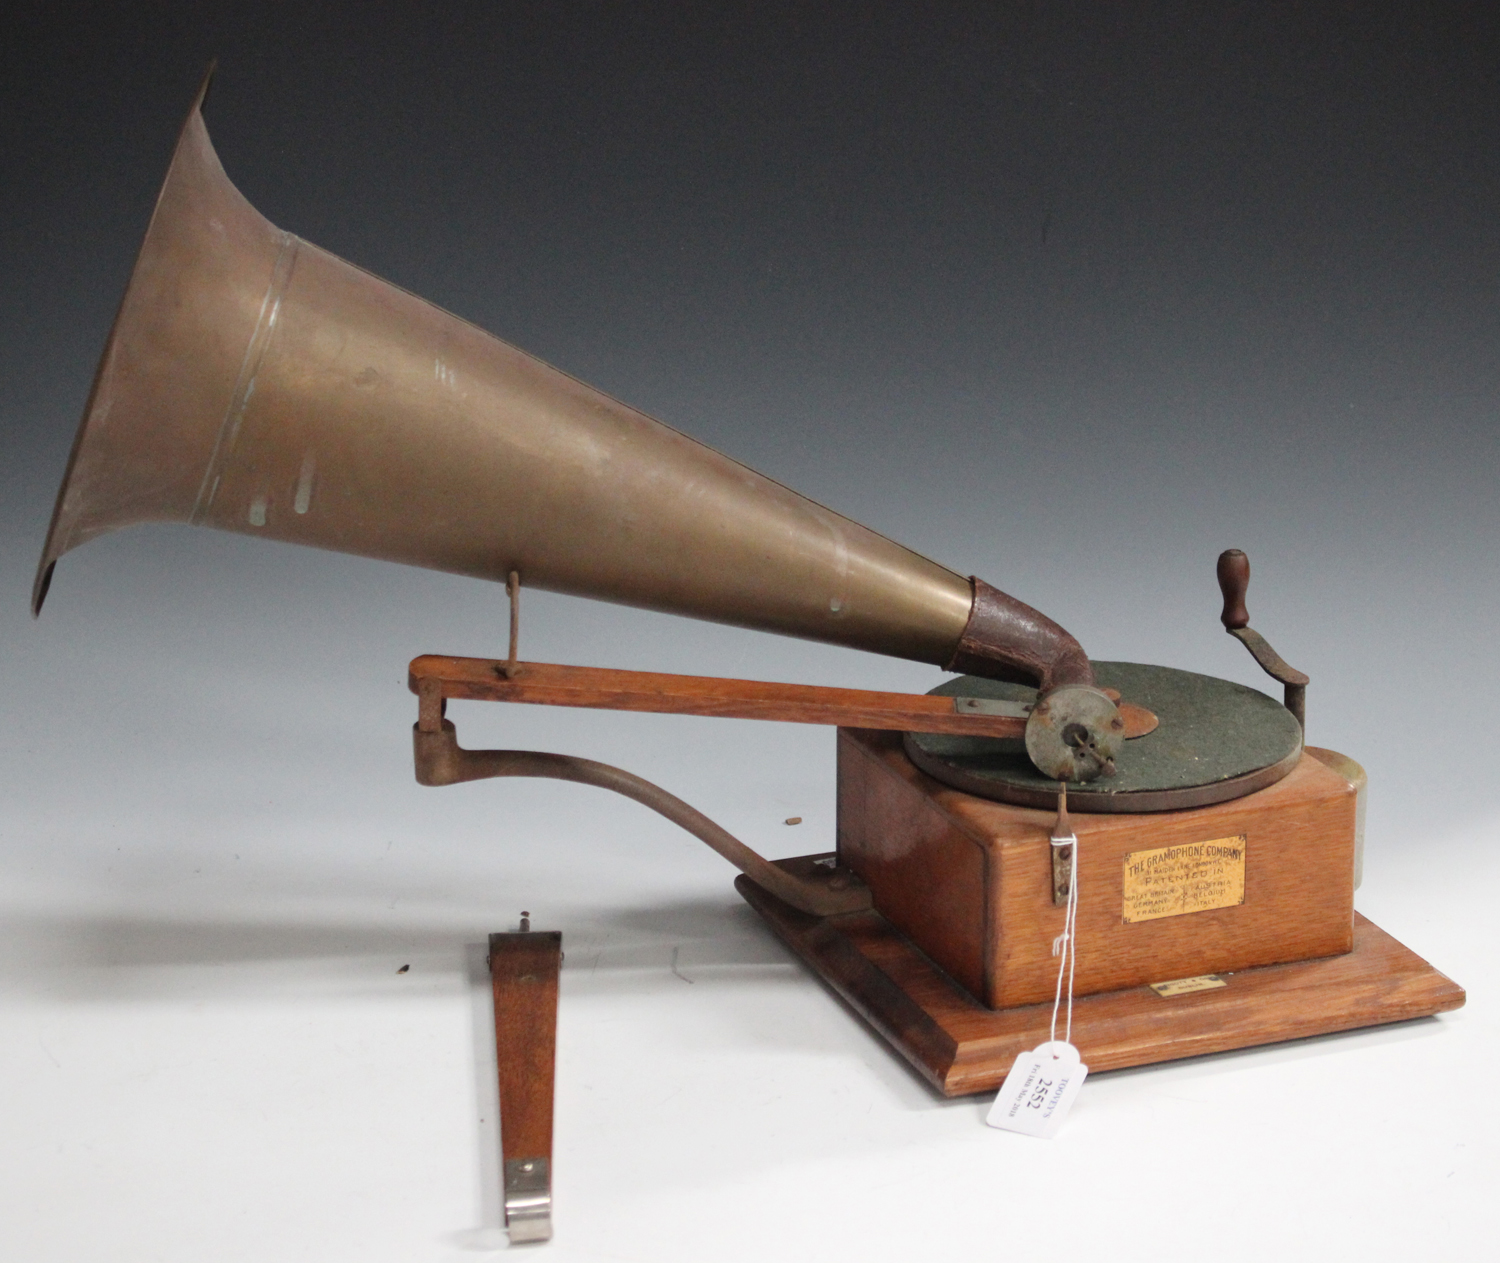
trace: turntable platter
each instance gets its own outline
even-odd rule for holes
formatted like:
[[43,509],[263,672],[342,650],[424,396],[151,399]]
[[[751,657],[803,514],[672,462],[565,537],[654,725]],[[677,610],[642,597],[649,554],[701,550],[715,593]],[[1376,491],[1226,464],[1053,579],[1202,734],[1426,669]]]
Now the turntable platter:
[[[1069,810],[1086,812],[1147,812],[1197,807],[1237,798],[1280,780],[1297,764],[1303,744],[1300,724],[1282,704],[1251,687],[1201,674],[1166,667],[1120,662],[1094,662],[1097,685],[1118,690],[1123,700],[1153,712],[1160,721],[1156,730],[1122,744],[1115,776],[1068,788]],[[983,797],[1039,808],[1054,807],[1058,785],[1033,768],[1022,741],[909,732],[905,736],[906,753],[918,767],[945,784]],[[932,690],[932,694],[1027,702],[1035,698],[1034,688],[965,675]]]

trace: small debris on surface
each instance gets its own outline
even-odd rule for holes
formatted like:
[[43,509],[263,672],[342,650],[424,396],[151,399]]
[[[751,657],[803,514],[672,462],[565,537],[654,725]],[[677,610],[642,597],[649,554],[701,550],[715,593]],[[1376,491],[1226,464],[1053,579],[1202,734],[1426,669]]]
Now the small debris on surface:
[[784,823],[789,826],[793,825],[797,825],[801,823],[803,818],[799,816],[794,816],[785,819]]
[[396,972],[399,974],[404,974],[408,972],[410,968],[410,964],[403,964]]

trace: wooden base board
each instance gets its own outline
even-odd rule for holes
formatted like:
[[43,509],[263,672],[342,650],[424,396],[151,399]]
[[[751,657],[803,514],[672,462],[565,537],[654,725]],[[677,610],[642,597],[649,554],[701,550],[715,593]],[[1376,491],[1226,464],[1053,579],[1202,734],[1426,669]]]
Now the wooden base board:
[[[1093,1073],[1428,1016],[1464,1005],[1464,990],[1365,918],[1355,914],[1354,948],[1347,954],[1226,974],[1227,986],[1165,998],[1145,986],[1084,997],[1074,1003],[1073,1040]],[[991,1011],[974,1000],[875,911],[820,918],[794,910],[742,875],[735,887],[806,963],[946,1096],[997,1090],[1017,1054],[1048,1039],[1051,1003]],[[814,856],[780,862],[793,870],[805,867]]]

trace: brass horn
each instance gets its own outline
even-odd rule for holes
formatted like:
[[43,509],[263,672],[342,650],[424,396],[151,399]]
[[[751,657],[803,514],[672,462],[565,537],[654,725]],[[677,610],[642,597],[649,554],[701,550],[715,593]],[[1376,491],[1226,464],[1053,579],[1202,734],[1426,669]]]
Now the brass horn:
[[1083,781],[1108,770],[1119,741],[1115,708],[1093,685],[1092,668],[1077,641],[1047,617],[976,579],[968,579],[812,501],[438,308],[268,223],[230,183],[212,147],[201,113],[206,79],[188,115],[99,367],[56,504],[32,596],[38,614],[59,557],[100,534],[143,521],[185,522],[499,581],[516,571],[529,586],[839,644],[987,676],[1034,681],[1054,700],[1034,758],[1049,774]]

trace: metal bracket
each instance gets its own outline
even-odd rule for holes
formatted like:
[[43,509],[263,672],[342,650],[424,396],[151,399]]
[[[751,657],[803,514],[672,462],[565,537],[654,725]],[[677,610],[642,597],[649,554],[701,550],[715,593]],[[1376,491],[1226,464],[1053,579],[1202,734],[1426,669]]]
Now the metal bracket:
[[1011,700],[968,697],[954,697],[953,702],[954,713],[976,715],[983,715],[1021,719],[1028,719],[1033,709],[1033,703]]
[[1055,906],[1063,906],[1067,904],[1071,891],[1071,876],[1073,847],[1076,843],[1076,838],[1063,841],[1053,839],[1050,846],[1052,863],[1052,897]]
[[506,1227],[512,1245],[544,1242],[552,1238],[550,1164],[548,1157],[530,1157],[517,1159],[507,1159],[504,1164],[504,1210]]
[[1051,856],[1052,882],[1052,898],[1055,906],[1065,906],[1071,897],[1074,850],[1078,841],[1067,811],[1066,782],[1063,782],[1058,801],[1058,815],[1049,839]]
[[1052,900],[1059,908],[1067,904],[1069,894],[1073,894],[1073,853],[1074,841],[1065,841],[1061,843],[1055,838],[1052,844]]

